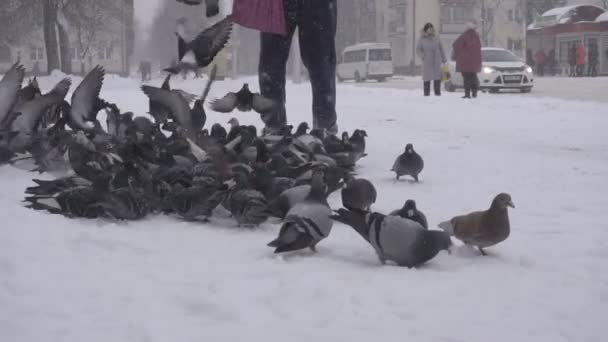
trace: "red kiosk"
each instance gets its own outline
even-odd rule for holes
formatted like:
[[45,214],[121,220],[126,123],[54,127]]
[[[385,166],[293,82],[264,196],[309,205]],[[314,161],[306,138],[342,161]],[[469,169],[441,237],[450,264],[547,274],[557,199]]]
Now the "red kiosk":
[[608,75],[608,11],[593,5],[576,5],[551,9],[546,12],[527,28],[527,62],[534,66],[533,56],[541,49],[548,56],[545,69],[556,75],[570,75],[574,64],[571,64],[576,61],[576,49],[582,43],[585,48],[585,76],[590,63],[596,63],[596,70],[599,75]]

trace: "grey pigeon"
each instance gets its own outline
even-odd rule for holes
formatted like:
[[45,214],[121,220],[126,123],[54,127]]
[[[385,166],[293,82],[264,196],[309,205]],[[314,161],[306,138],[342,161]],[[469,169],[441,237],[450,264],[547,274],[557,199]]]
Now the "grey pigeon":
[[20,134],[11,141],[11,148],[18,152],[23,152],[31,143],[32,136],[35,132],[41,118],[51,106],[58,105],[62,103],[69,90],[71,84],[71,80],[67,78],[61,81],[48,93],[44,95],[36,97],[29,101],[22,104],[19,109],[21,114],[12,122],[11,130]]
[[407,175],[413,177],[416,182],[420,181],[418,177],[424,166],[424,162],[421,156],[417,153],[415,151],[412,144],[408,143],[406,146],[404,153],[397,157],[391,170],[391,171],[395,172],[397,181],[402,176]]
[[[216,15],[219,14],[219,0],[205,0],[206,6],[206,17],[211,17]],[[199,5],[201,4],[203,0],[177,0],[178,2],[183,3],[189,5]]]
[[345,183],[341,193],[342,202],[344,207],[350,210],[354,210],[369,211],[371,206],[377,200],[377,192],[374,186],[369,180],[360,178],[361,179],[356,179],[351,176],[349,176]]
[[232,22],[228,17],[201,32],[193,41],[186,42],[183,33],[184,29],[181,25],[178,29],[178,53],[179,61],[177,65],[164,70],[173,74],[177,74],[183,71],[195,71],[200,68],[204,68],[210,64],[218,53],[222,50],[229,40],[232,29]]
[[71,123],[75,128],[87,131],[95,128],[94,124],[91,123],[95,121],[97,113],[101,108],[99,107],[100,101],[99,96],[105,75],[105,70],[100,66],[95,66],[85,77],[76,89],[72,95],[71,102],[71,108],[70,113]]
[[92,205],[99,208],[103,216],[117,220],[138,220],[144,218],[151,210],[146,194],[134,190],[127,187],[124,187],[104,194],[103,199]]
[[279,253],[299,250],[309,248],[314,252],[318,243],[330,235],[333,224],[331,217],[331,210],[327,202],[327,197],[323,171],[317,170],[313,176],[310,192],[304,201],[297,204],[289,210],[277,238],[268,244],[269,247],[275,247],[274,253]]
[[390,216],[398,216],[409,219],[415,221],[419,223],[426,229],[428,229],[428,223],[426,217],[424,213],[417,209],[416,202],[410,199],[405,202],[403,208],[391,212]]
[[268,203],[264,195],[260,192],[251,188],[245,174],[241,173],[235,175],[237,183],[235,187],[229,194],[225,201],[225,206],[231,213],[236,220],[239,226],[257,226],[267,220],[270,215],[268,211]]
[[220,99],[217,99],[211,102],[211,107],[214,111],[224,113],[229,113],[236,109],[242,112],[245,112],[253,110],[259,113],[265,113],[271,111],[275,106],[275,102],[272,100],[264,97],[258,93],[253,93],[250,91],[247,83],[245,83],[241,89],[237,93],[231,92]]
[[332,219],[350,226],[362,236],[375,250],[381,263],[392,261],[399,265],[410,268],[419,266],[435,257],[442,250],[449,250],[451,243],[449,235],[442,231],[429,231],[425,229],[417,222],[396,216],[387,216],[377,213],[369,213],[361,211],[352,211],[345,209],[338,209]]
[[0,129],[7,126],[5,123],[6,118],[11,114],[10,112],[17,99],[17,95],[22,85],[25,73],[24,67],[18,63],[15,63],[5,74],[0,82]]
[[185,96],[183,92],[176,90],[168,90],[147,85],[143,85],[141,88],[144,93],[148,96],[151,102],[153,101],[162,108],[166,108],[170,114],[169,114],[182,128],[186,129],[189,133],[194,134],[195,132],[193,125],[192,112],[189,103],[189,98]]
[[54,214],[59,214],[68,217],[95,218],[101,216],[102,212],[96,204],[102,199],[102,194],[96,189],[89,187],[75,187],[60,192],[54,195],[48,196],[44,196],[36,195],[25,198],[26,207],[31,209],[47,211]]
[[184,189],[176,189],[167,195],[165,201],[166,206],[183,219],[189,221],[193,221],[198,220],[207,221],[212,214],[213,210],[226,198],[227,192],[227,188],[224,186],[203,184],[205,185],[191,187]]
[[284,218],[290,210],[294,206],[304,201],[308,197],[311,188],[310,185],[299,185],[286,190],[281,193],[276,199],[272,200],[269,204],[269,210],[274,217]]
[[494,198],[489,210],[473,212],[465,215],[455,217],[448,221],[440,223],[438,226],[451,235],[465,243],[465,244],[478,247],[482,255],[486,255],[483,249],[497,244],[507,239],[510,233],[510,226],[508,214],[508,207],[515,208],[510,195],[506,193],[500,193]]

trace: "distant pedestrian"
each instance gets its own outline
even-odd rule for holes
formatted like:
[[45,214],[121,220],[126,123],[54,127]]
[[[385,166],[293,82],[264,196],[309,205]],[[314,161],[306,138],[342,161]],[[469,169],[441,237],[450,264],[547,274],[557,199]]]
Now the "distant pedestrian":
[[571,77],[576,77],[576,53],[577,51],[575,42],[574,44],[573,42],[568,50],[569,75]]
[[453,54],[452,59],[456,60],[456,71],[462,73],[464,84],[465,94],[463,98],[476,98],[479,86],[479,82],[477,74],[481,71],[482,64],[481,53],[481,43],[479,35],[476,31],[477,25],[471,21],[466,24],[466,31],[459,36],[453,44]]
[[433,82],[434,92],[436,96],[441,96],[441,82],[443,75],[442,65],[447,62],[443,48],[440,40],[437,36],[434,28],[431,23],[425,24],[420,38],[417,44],[416,52],[418,56],[422,61],[422,73],[424,92],[424,96],[430,96],[430,91],[431,81]]
[[533,53],[531,49],[527,49],[526,52],[526,64],[532,67],[533,69],[535,66],[535,61],[534,63]]
[[586,61],[586,49],[583,43],[581,42],[576,49],[576,56],[577,72],[577,76],[582,77],[584,73]]
[[537,68],[537,75],[542,76],[544,76],[544,70],[547,58],[545,53],[544,53],[543,49],[539,49],[535,55],[535,59]]
[[589,46],[588,59],[588,70],[587,75],[590,77],[595,77],[598,75],[597,70],[597,66],[599,58],[599,50],[597,44],[592,44]]
[[555,49],[551,49],[547,57],[547,61],[546,64],[549,69],[549,74],[550,72],[551,76],[555,76],[556,72],[556,54]]
[[143,60],[141,62],[140,60],[139,71],[141,75],[141,81],[143,82],[151,80],[151,63],[148,61]]

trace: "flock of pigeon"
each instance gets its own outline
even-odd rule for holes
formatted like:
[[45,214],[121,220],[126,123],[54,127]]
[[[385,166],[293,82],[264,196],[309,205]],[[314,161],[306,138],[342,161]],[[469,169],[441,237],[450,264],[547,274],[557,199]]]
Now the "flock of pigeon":
[[[73,93],[70,102],[64,100],[71,86],[71,79],[63,79],[47,93],[42,94],[35,78],[22,88],[25,71],[17,62],[0,80],[0,165],[28,159],[35,164],[35,171],[63,175],[55,180],[32,180],[36,184],[26,189],[26,207],[72,218],[102,218],[120,220],[137,220],[156,213],[162,213],[190,221],[209,222],[222,207],[242,227],[254,228],[272,217],[283,221],[277,238],[268,244],[277,253],[309,249],[315,251],[318,243],[329,236],[335,220],[350,226],[374,248],[381,262],[391,261],[401,266],[416,267],[435,257],[442,250],[450,251],[452,236],[480,250],[506,240],[510,230],[507,208],[513,204],[508,194],[497,194],[488,210],[455,217],[439,225],[442,230],[429,230],[426,218],[413,200],[408,200],[402,208],[387,216],[370,210],[377,196],[373,183],[355,176],[356,163],[365,156],[366,131],[357,129],[350,136],[346,131],[339,137],[301,123],[297,127],[287,126],[275,133],[259,135],[255,126],[241,126],[235,117],[230,120],[228,130],[218,123],[206,128],[205,102],[215,77],[214,67],[201,97],[170,87],[171,74],[185,69],[207,66],[226,42],[231,30],[231,23],[225,19],[202,33],[188,44],[178,35],[180,57],[190,54],[193,59],[179,58],[181,63],[172,69],[160,88],[144,85],[142,89],[149,99],[149,113],[152,118],[121,112],[117,106],[99,97],[105,73],[99,66],[88,73]],[[250,91],[245,83],[242,89],[210,103],[210,109],[221,112],[254,110],[261,113],[272,110],[275,105],[273,101]],[[392,167],[395,177],[410,176],[417,182],[425,163],[409,143]],[[340,189],[344,208],[332,211],[327,201],[328,195]],[[100,111],[106,112],[106,129],[96,118]]]

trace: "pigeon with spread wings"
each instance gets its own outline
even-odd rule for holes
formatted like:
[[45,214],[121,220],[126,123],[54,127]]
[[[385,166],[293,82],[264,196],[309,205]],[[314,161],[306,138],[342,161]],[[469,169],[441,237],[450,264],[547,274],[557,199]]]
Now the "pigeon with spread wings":
[[193,40],[189,42],[185,42],[185,29],[183,23],[179,23],[177,32],[178,40],[178,50],[179,62],[175,66],[164,69],[164,70],[173,74],[177,74],[183,71],[195,71],[200,68],[204,68],[210,64],[218,53],[222,50],[229,40],[232,30],[232,23],[229,18],[225,18],[202,32]]
[[276,107],[276,102],[263,96],[258,93],[253,93],[249,90],[249,86],[246,82],[241,89],[237,93],[231,92],[220,99],[217,99],[211,102],[211,107],[215,112],[229,113],[236,109],[240,111],[245,112],[253,110],[259,113],[266,113],[271,111]]

